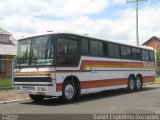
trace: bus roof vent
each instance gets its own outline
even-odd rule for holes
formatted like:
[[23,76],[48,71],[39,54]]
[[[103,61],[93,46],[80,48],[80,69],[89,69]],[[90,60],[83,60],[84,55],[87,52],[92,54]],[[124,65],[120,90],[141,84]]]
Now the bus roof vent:
[[54,32],[51,30],[47,30],[47,32]]

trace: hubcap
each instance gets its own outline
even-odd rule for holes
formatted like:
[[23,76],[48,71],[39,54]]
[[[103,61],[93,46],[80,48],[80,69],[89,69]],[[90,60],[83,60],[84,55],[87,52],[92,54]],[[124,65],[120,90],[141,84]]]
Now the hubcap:
[[135,80],[131,79],[129,85],[130,85],[130,89],[133,90],[134,88],[134,81]]
[[141,85],[141,80],[139,79],[137,79],[137,88],[140,89]]
[[69,84],[69,86],[68,84],[65,88],[65,94],[66,98],[71,99],[72,98],[74,94],[74,90],[73,86]]

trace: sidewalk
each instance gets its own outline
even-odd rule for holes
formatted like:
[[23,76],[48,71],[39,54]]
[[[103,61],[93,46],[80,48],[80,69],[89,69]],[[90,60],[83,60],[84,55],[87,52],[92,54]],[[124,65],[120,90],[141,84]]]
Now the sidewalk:
[[0,90],[0,103],[6,103],[14,101],[20,101],[29,99],[29,96],[26,94],[18,94],[13,90]]

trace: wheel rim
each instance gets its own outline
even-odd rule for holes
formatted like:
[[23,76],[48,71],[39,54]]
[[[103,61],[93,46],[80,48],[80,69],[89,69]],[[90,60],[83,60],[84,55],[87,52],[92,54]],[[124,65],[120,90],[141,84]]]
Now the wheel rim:
[[74,94],[74,90],[73,86],[69,84],[69,86],[68,84],[65,88],[65,95],[67,99],[71,99],[72,98]]
[[135,80],[131,79],[129,85],[130,85],[130,89],[133,90],[134,88],[134,81]]
[[141,80],[139,79],[137,79],[136,83],[137,89],[140,89],[141,87]]

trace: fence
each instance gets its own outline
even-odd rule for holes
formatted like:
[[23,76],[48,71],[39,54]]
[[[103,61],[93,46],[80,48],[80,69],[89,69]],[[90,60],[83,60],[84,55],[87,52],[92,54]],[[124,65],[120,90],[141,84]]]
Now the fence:
[[14,64],[14,60],[10,59],[0,59],[0,80],[12,80],[13,76]]

